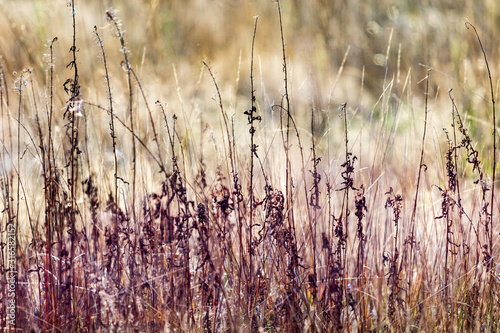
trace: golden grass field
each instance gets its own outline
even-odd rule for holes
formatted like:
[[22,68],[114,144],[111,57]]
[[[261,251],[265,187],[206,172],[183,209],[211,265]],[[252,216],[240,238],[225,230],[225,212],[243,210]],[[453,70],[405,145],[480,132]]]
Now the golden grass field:
[[496,101],[500,74],[500,4],[496,1],[324,1],[160,0],[128,1],[4,1],[0,1],[0,250],[0,326],[4,331],[65,332],[492,332],[500,331],[500,262]]

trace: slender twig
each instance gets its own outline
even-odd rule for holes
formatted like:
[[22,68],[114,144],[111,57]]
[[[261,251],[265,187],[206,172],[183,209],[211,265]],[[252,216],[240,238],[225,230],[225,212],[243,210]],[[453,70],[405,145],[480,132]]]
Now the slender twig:
[[[488,73],[491,96],[492,108],[493,145],[493,160],[492,179],[490,203],[490,213],[488,218],[489,222],[486,227],[489,228],[488,241],[488,251],[486,255],[486,261],[488,270],[492,270],[494,263],[492,259],[493,253],[493,236],[494,206],[495,186],[496,174],[496,162],[497,164],[496,155],[497,145],[496,132],[496,116],[494,92],[493,87],[491,73],[489,65],[485,51],[478,33],[474,25],[469,22],[466,22],[467,29],[472,27],[479,43],[482,52],[484,57]],[[494,283],[493,274],[490,274],[490,317],[489,319],[490,329],[493,330],[493,323],[494,321],[492,317],[494,292],[493,283]]]
[[[248,277],[248,281],[252,281],[253,271],[253,261],[254,251],[252,248],[253,239],[254,209],[254,185],[253,181],[254,175],[254,156],[257,152],[258,147],[254,142],[255,132],[256,130],[254,124],[256,120],[261,121],[261,116],[255,116],[256,110],[256,101],[254,85],[254,59],[255,41],[258,19],[258,15],[255,19],[252,41],[251,56],[250,76],[251,96],[251,109],[246,111],[245,113],[248,117],[248,123],[250,127],[249,131],[250,135],[250,165],[249,208],[250,214],[248,228],[248,246],[249,251]],[[243,254],[242,249],[241,232],[242,234],[241,221],[240,224],[240,255]],[[247,296],[251,296],[250,288],[252,287],[248,284]],[[254,307],[253,304],[253,299],[249,302],[249,310]]]
[[[18,123],[17,130],[17,177],[16,200],[16,204],[14,221],[15,225],[15,235],[16,235],[13,248],[14,254],[16,257],[17,253],[18,243],[19,241],[17,235],[18,235],[19,225],[20,200],[21,184],[20,170],[21,170],[20,164],[21,156],[21,133],[22,121],[21,121],[23,93],[23,87],[25,84],[25,75],[29,74],[29,70],[24,70],[21,74],[19,80],[18,87],[16,87],[19,92],[18,106],[17,123]],[[17,309],[16,302],[17,304],[18,294],[14,299],[14,305],[16,309],[16,312],[14,320],[14,327],[18,326],[17,325]],[[19,289],[17,287],[18,281],[16,277],[15,283],[16,285],[15,292],[18,293]]]
[[118,21],[113,10],[106,11],[107,19],[115,25],[117,36],[119,38],[124,59],[123,66],[125,68],[127,75],[128,93],[128,108],[130,120],[130,126],[132,142],[132,212],[133,218],[135,222],[137,220],[135,212],[136,184],[136,163],[137,165],[136,156],[136,146],[134,138],[135,136],[134,117],[133,106],[133,94],[131,74],[132,74],[132,67],[129,60],[129,52],[125,44],[124,34]]
[[47,295],[45,302],[45,323],[55,322],[55,313],[53,312],[52,319],[49,319],[51,304],[54,304],[55,300],[53,285],[54,279],[52,275],[47,273],[52,271],[52,229],[54,209],[49,209],[49,204],[55,202],[55,193],[54,178],[55,180],[53,161],[55,162],[52,133],[53,103],[53,85],[54,65],[53,44],[58,38],[54,37],[50,44],[50,53],[49,76],[50,80],[49,85],[49,105],[47,119],[48,117],[48,139],[46,164],[46,169],[44,173],[46,202],[46,232],[45,267],[45,286]]
[[[415,222],[418,199],[422,173],[422,170],[426,170],[428,168],[424,163],[425,142],[427,127],[428,109],[429,82],[431,71],[430,69],[425,77],[426,83],[425,100],[425,104],[424,127],[422,137],[422,143],[419,166],[417,181],[415,192],[414,204],[410,221],[410,233],[408,237],[407,241],[410,247],[409,257],[407,258],[410,263],[409,278],[409,285],[407,293],[408,305],[411,306],[411,293],[414,261],[413,258],[416,243],[415,234]],[[400,262],[402,266],[404,261],[404,260]],[[406,256],[406,250],[405,253]]]
[[287,215],[289,224],[295,235],[295,227],[293,213],[293,197],[291,167],[291,163],[289,155],[290,143],[290,126],[291,116],[290,101],[288,87],[288,77],[286,57],[286,53],[281,9],[280,2],[281,1],[277,0],[277,6],[279,18],[280,30],[282,47],[284,84],[284,97],[285,105],[281,109],[281,111],[285,110],[287,115],[286,126],[286,138],[284,142],[286,161],[286,205],[288,213]]
[[[102,59],[105,72],[105,77],[106,81],[107,91],[109,102],[109,108],[110,120],[109,122],[110,134],[112,141],[112,147],[114,166],[114,197],[115,203],[119,203],[118,192],[118,165],[116,147],[116,139],[114,119],[113,96],[111,90],[110,76],[109,75],[106,56],[102,39],[98,33],[96,25],[94,28],[94,32],[98,41],[101,51]],[[117,217],[114,213],[115,221]],[[116,220],[115,224],[116,226]]]
[[[349,217],[350,213],[349,204],[349,190],[354,189],[352,175],[354,171],[353,165],[356,158],[355,156],[351,158],[352,153],[348,150],[348,135],[347,112],[347,102],[340,106],[340,110],[344,119],[345,149],[345,162],[341,165],[346,168],[343,172],[344,186],[344,194],[342,204],[342,208],[344,211],[344,229],[343,240],[344,244],[342,265],[342,270],[345,274],[348,268],[347,261],[347,242],[349,235]],[[347,284],[343,283],[344,292],[342,292],[347,299]],[[345,306],[346,316],[348,315],[349,306]],[[349,330],[349,321],[346,320],[346,329]],[[338,222],[342,224],[342,221]]]
[[[78,172],[78,156],[79,152],[78,143],[78,117],[76,112],[78,108],[78,100],[80,95],[79,76],[77,61],[76,30],[76,17],[75,0],[71,1],[72,17],[72,26],[73,30],[71,51],[72,55],[72,60],[68,66],[74,69],[74,73],[71,90],[71,96],[67,110],[74,109],[69,115],[71,123],[70,160],[70,178],[68,182],[70,186],[71,212],[70,214],[71,242],[71,250],[70,254],[71,266],[71,275],[70,279],[71,283],[71,294],[72,314],[76,317],[77,311],[75,297],[76,297],[75,270],[73,263],[73,259],[75,256],[75,239],[76,233],[75,229],[76,221],[76,195]],[[72,326],[75,331],[77,326]]]

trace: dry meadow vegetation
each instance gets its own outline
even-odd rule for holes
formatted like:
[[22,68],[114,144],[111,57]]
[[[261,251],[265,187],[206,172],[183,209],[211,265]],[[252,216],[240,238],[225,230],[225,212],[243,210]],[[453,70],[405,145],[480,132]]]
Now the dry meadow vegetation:
[[243,0],[17,1],[0,1],[0,326],[4,331],[65,332],[500,332],[500,243],[496,111],[500,66],[500,3],[496,1],[299,1]]

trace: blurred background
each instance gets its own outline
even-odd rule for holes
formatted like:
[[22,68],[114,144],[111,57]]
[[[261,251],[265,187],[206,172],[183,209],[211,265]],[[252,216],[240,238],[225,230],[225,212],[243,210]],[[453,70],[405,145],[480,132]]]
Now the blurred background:
[[[414,83],[424,77],[429,66],[443,72],[435,77],[435,85],[443,85],[444,92],[471,79],[470,87],[478,88],[475,79],[485,79],[484,63],[474,34],[466,29],[465,23],[470,22],[476,26],[494,71],[499,54],[498,34],[500,30],[500,3],[494,0],[476,1],[389,1],[336,1],[314,0],[306,1],[282,1],[285,42],[297,92],[304,80],[308,81],[315,98],[328,97],[344,57],[348,51],[341,83],[336,88],[338,102],[358,100],[363,70],[366,95],[377,99],[383,91],[383,83],[397,76],[401,83],[411,68]],[[202,60],[209,62],[216,68],[218,78],[222,83],[234,84],[239,69],[242,80],[248,73],[251,41],[255,16],[259,16],[255,53],[258,58],[256,63],[269,89],[276,88],[281,80],[281,45],[276,2],[267,0],[247,1],[240,0],[102,1],[76,1],[78,43],[81,48],[81,65],[93,70],[99,60],[97,48],[88,47],[94,44],[93,26],[100,28],[106,26],[105,11],[111,7],[118,10],[118,15],[122,20],[133,64],[149,70],[143,80],[169,81],[172,75],[172,64],[180,71],[194,72],[196,78]],[[66,1],[15,1],[1,0],[0,53],[8,73],[22,70],[25,66],[33,67],[43,73],[45,66],[42,55],[47,52],[46,42],[57,36],[56,52],[59,59],[66,61],[68,46],[72,32],[70,10]],[[82,73],[82,80],[92,80],[92,71]],[[248,84],[241,84],[239,93],[248,94]],[[351,84],[359,87],[353,90]]]

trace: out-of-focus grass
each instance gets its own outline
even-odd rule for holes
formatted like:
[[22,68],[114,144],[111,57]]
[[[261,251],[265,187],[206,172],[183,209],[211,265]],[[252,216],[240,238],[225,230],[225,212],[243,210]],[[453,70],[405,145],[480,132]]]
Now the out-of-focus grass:
[[[342,84],[335,87],[339,102],[348,98],[356,102],[358,98],[350,88],[346,88],[346,82],[353,81],[359,87],[363,67],[365,67],[365,97],[378,98],[382,90],[382,83],[398,76],[402,80],[411,67],[415,79],[424,77],[427,69],[419,64],[441,70],[443,75],[436,75],[434,84],[445,90],[452,85],[466,89],[479,89],[476,80],[484,78],[485,68],[475,40],[465,27],[467,21],[474,23],[482,34],[486,52],[494,60],[499,53],[495,37],[499,28],[499,4],[495,1],[472,2],[435,1],[430,4],[419,4],[409,1],[395,3],[390,1],[366,2],[335,2],[315,0],[305,3],[293,1],[284,5],[284,18],[286,43],[296,82],[297,92],[304,80],[310,81],[318,95],[326,99],[346,50],[350,47]],[[127,44],[132,53],[134,65],[148,66],[163,85],[171,80],[173,63],[179,68],[186,67],[196,75],[201,60],[213,62],[216,67],[223,58],[224,65],[216,70],[223,84],[233,84],[238,68],[239,54],[248,55],[253,16],[257,15],[261,17],[256,47],[257,65],[261,66],[269,89],[278,85],[280,74],[276,65],[280,63],[278,23],[275,6],[272,1],[164,1],[92,1],[77,3],[78,27],[80,34],[78,38],[84,57],[81,66],[88,66],[81,79],[94,79],[98,60],[91,52],[93,25],[100,27],[105,24],[104,10],[114,6],[126,22]],[[44,72],[43,62],[40,56],[45,49],[46,41],[58,36],[63,44],[71,39],[69,9],[60,3],[41,1],[4,1],[2,5],[1,49],[8,71],[19,71],[27,64]],[[241,66],[242,74],[248,72],[248,66]],[[248,57],[242,56],[243,65],[248,64]],[[241,85],[242,93],[248,89],[247,85]]]

